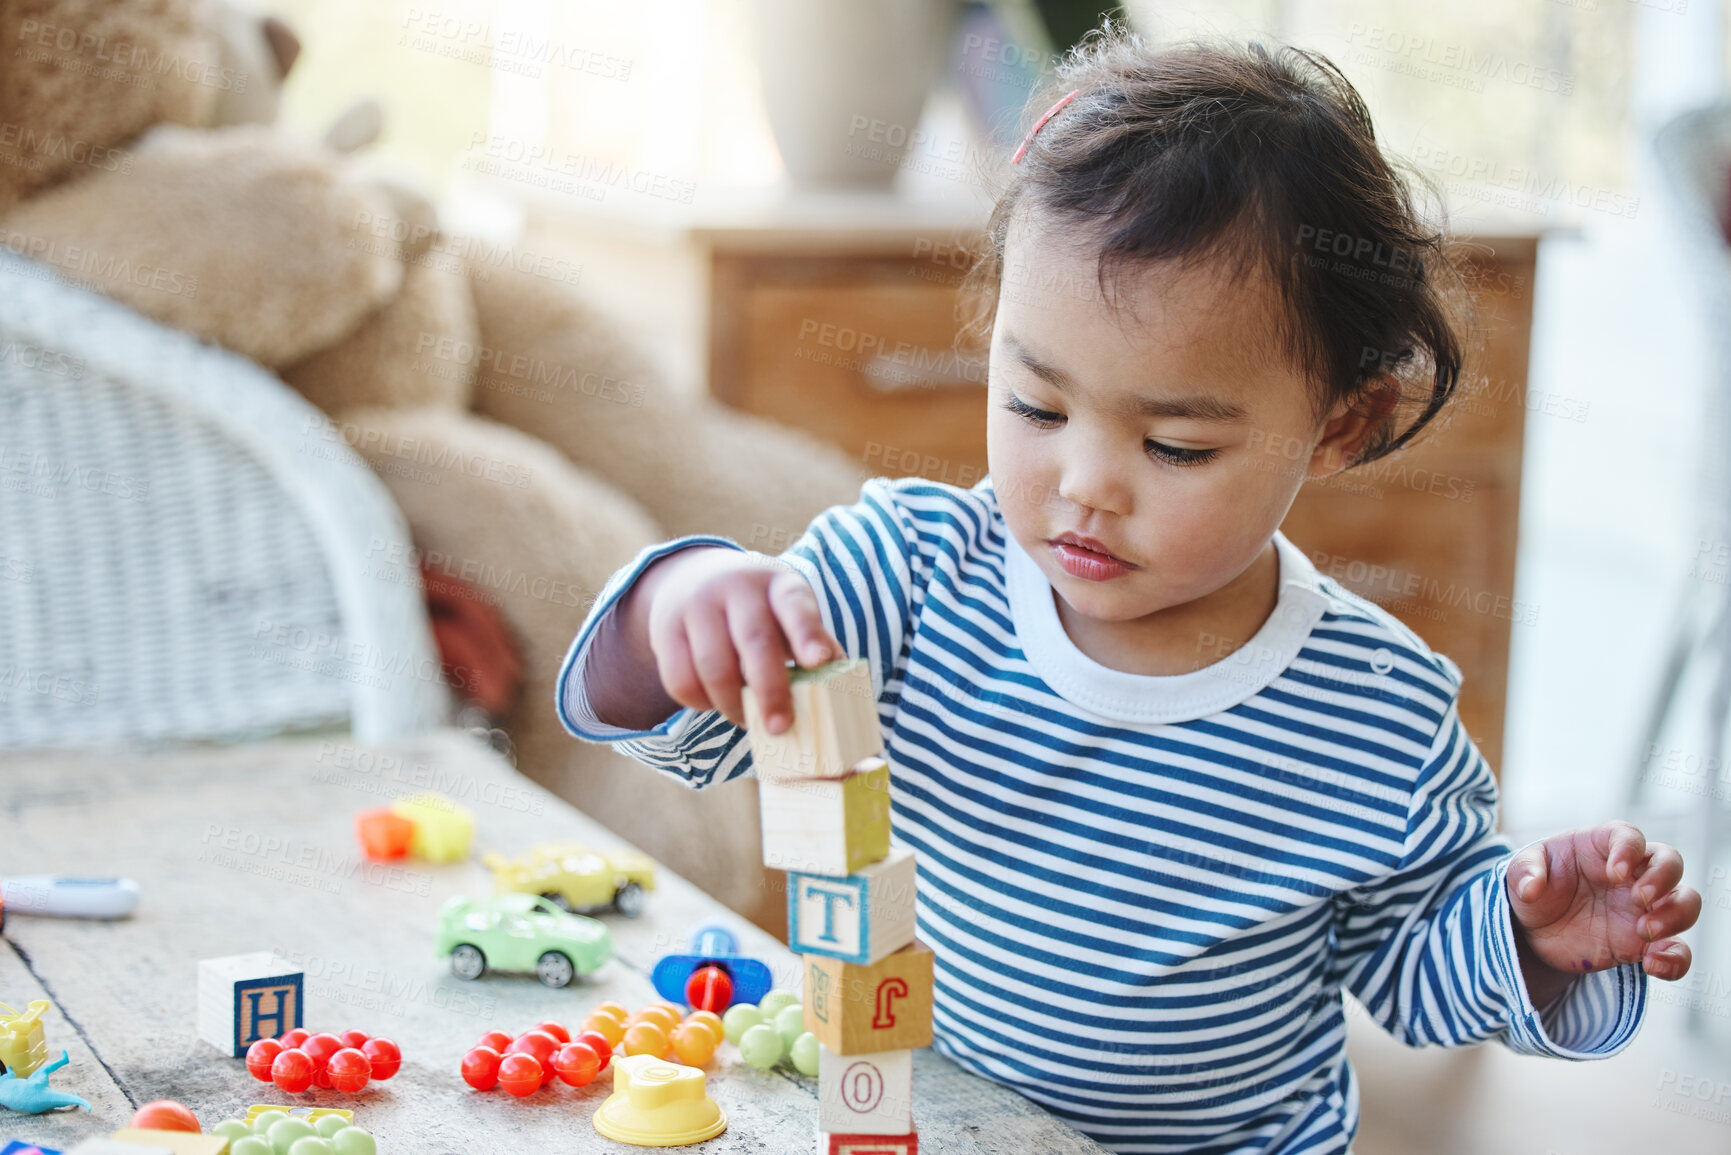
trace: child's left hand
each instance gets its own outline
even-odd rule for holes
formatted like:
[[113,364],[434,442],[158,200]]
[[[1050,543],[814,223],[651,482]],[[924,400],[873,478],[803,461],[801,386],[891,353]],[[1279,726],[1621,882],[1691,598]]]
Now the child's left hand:
[[1615,821],[1552,836],[1519,852],[1510,863],[1505,880],[1515,926],[1530,958],[1558,974],[1535,974],[1526,957],[1522,960],[1533,1001],[1541,1007],[1567,984],[1568,977],[1639,961],[1650,977],[1673,981],[1684,977],[1691,965],[1691,948],[1674,937],[1695,924],[1703,903],[1697,890],[1680,884],[1684,862],[1676,849],[1662,844],[1648,844],[1642,832],[1627,822]]

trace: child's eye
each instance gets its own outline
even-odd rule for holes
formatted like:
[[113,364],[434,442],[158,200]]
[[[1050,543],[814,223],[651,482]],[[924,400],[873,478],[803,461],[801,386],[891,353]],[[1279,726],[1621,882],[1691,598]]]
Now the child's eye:
[[1051,428],[1063,421],[1063,415],[1032,407],[1013,394],[1008,394],[1004,403],[1005,408],[1041,428]]
[[1171,464],[1183,466],[1201,465],[1215,458],[1220,452],[1219,448],[1197,449],[1173,446],[1149,439],[1145,444],[1150,455]]

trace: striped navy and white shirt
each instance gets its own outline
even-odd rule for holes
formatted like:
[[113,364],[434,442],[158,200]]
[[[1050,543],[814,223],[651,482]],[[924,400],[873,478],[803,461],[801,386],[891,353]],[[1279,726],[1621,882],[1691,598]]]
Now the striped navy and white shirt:
[[[917,853],[917,934],[936,954],[935,1047],[971,1071],[1011,1086],[1115,1151],[1201,1155],[1346,1152],[1358,1121],[1357,1085],[1345,1057],[1345,991],[1404,1043],[1458,1045],[1495,1037],[1520,1052],[1579,1059],[1612,1055],[1632,1041],[1645,1010],[1646,978],[1637,964],[1583,976],[1541,1017],[1521,980],[1503,878],[1513,848],[1496,833],[1497,784],[1458,718],[1459,670],[1387,613],[1320,575],[1299,550],[1277,534],[1281,586],[1276,612],[1248,644],[1200,670],[1176,676],[1133,675],[1093,662],[1066,635],[1045,577],[1006,529],[989,478],[968,490],[919,479],[871,479],[857,504],[827,509],[783,555],[815,588],[825,623],[851,656],[869,659],[891,772],[893,839]],[[647,548],[608,581],[567,655],[557,683],[561,719],[572,734],[615,747],[696,787],[750,772],[746,734],[716,712],[684,708],[647,732],[600,724],[583,688],[586,647],[600,621],[649,561],[687,545],[741,546],[722,537],[692,535]]]

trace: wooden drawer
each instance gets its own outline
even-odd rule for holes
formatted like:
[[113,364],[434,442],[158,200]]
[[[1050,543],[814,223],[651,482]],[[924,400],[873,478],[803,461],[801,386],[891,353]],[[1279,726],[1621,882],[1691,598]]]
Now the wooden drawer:
[[710,391],[737,407],[813,432],[842,447],[870,472],[891,476],[920,475],[966,488],[986,474],[984,363],[958,353],[954,286],[912,278],[908,260],[895,258],[736,257],[716,256]]

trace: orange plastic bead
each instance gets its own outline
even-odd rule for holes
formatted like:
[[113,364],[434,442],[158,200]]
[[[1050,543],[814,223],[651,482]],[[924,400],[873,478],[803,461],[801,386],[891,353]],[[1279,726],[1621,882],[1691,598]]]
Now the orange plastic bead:
[[626,1055],[648,1054],[658,1058],[665,1057],[669,1049],[668,1033],[655,1023],[649,1022],[641,1022],[634,1025],[626,1031],[623,1042]]
[[671,1039],[674,1052],[681,1063],[696,1067],[704,1066],[712,1058],[717,1046],[716,1038],[704,1023],[687,1021],[679,1025],[674,1031]]
[[368,858],[379,860],[387,860],[404,857],[408,853],[415,829],[415,822],[396,814],[387,807],[363,811],[356,816],[357,835]]
[[599,1004],[592,1010],[591,1014],[601,1013],[610,1015],[622,1022],[629,1016],[629,1010],[623,1004],[609,1000]]
[[618,1018],[597,1012],[592,1014],[584,1020],[581,1030],[593,1031],[607,1039],[610,1045],[618,1047],[626,1032],[626,1027]]
[[725,1029],[721,1016],[712,1012],[697,1010],[688,1015],[684,1022],[690,1024],[699,1024],[705,1026],[712,1034],[718,1047],[725,1038]]
[[681,1015],[677,1010],[666,1004],[652,1004],[641,1009],[632,1017],[636,1023],[654,1023],[660,1027],[665,1035],[669,1033],[681,1022]]

